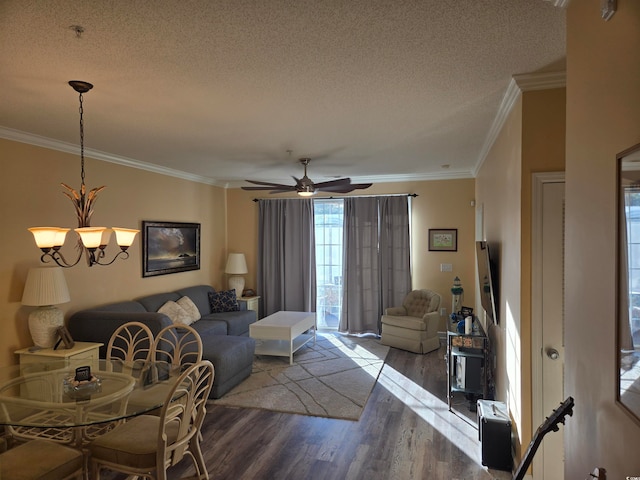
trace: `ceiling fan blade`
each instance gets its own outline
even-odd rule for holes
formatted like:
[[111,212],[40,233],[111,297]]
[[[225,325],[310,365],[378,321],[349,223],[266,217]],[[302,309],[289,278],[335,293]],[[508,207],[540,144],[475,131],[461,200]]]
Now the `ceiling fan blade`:
[[370,184],[351,184],[339,186],[331,187],[326,187],[321,189],[322,191],[332,193],[349,193],[355,190],[360,189],[365,189],[371,186],[373,184],[369,183]]
[[346,185],[350,185],[351,181],[350,178],[344,178],[340,179],[323,182],[317,183],[316,182],[315,186],[317,189],[321,189],[330,188],[336,186],[341,187]]
[[296,191],[302,194],[312,194],[317,191],[340,193],[348,193],[354,190],[370,188],[371,183],[361,184],[351,184],[351,179],[347,177],[328,181],[315,184],[307,175],[307,168],[311,158],[302,158],[298,161],[304,166],[304,175],[302,178],[292,177],[296,183],[293,185],[285,185],[271,182],[248,180],[245,181],[258,186],[252,187],[240,187],[244,190],[268,190],[270,194],[284,193]]
[[288,188],[291,186],[282,184],[276,183],[260,181],[246,180],[244,181],[257,185],[270,187],[277,188]]
[[250,187],[244,186],[240,189],[251,191],[265,191],[272,190],[280,192],[286,192],[295,191],[297,187],[293,186],[277,185],[279,186],[262,186]]
[[368,188],[372,186],[372,183],[364,183],[360,184],[351,184],[351,188],[356,189],[364,189]]

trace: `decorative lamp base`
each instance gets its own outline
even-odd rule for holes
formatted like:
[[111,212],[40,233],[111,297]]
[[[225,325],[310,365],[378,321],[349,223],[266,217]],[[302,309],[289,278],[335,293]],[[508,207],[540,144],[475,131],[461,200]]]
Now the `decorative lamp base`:
[[229,289],[235,289],[237,298],[241,297],[244,290],[245,280],[243,276],[230,276],[228,280],[228,285]]
[[457,294],[453,294],[452,297],[452,313],[459,313],[462,307],[462,300],[461,295]]
[[63,312],[58,308],[54,306],[44,306],[38,308],[30,313],[28,322],[30,331],[34,345],[43,348],[51,348],[55,345],[56,337],[56,329],[64,325],[64,319]]

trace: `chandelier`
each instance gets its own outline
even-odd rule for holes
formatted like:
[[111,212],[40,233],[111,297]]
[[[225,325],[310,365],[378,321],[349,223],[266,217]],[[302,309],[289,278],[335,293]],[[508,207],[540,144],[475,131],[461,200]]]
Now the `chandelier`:
[[[110,265],[118,258],[126,259],[130,256],[127,250],[133,242],[139,230],[115,227],[91,227],[90,223],[98,193],[103,190],[105,186],[94,188],[87,193],[85,183],[83,104],[83,94],[92,89],[94,85],[83,81],[69,81],[69,85],[79,94],[80,132],[81,182],[80,190],[77,191],[64,183],[60,184],[67,190],[62,193],[70,199],[74,206],[78,222],[78,228],[74,229],[78,236],[78,241],[77,245],[78,253],[74,261],[69,261],[65,258],[60,250],[64,243],[69,228],[51,227],[33,227],[28,229],[34,236],[36,244],[42,251],[41,262],[46,263],[53,261],[61,267],[72,267],[78,264],[84,254],[89,266],[96,265]],[[115,231],[116,241],[120,249],[111,260],[107,260],[105,251],[111,236]]]

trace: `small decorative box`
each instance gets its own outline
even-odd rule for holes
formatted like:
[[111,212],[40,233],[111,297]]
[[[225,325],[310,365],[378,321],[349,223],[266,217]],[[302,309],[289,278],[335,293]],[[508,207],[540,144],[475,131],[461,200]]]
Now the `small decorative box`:
[[84,398],[89,397],[91,394],[100,392],[102,387],[100,379],[92,375],[89,380],[78,381],[72,376],[68,377],[63,380],[63,386],[64,394],[73,399]]

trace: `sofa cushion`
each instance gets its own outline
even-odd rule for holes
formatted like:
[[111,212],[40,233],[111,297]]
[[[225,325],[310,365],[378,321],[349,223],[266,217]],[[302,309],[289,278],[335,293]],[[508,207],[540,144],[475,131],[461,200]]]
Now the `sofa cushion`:
[[212,286],[204,285],[199,285],[178,290],[176,293],[180,295],[189,297],[197,307],[200,312],[201,316],[211,313],[209,298],[209,293],[215,291]]
[[120,302],[114,303],[91,308],[86,310],[89,311],[111,312],[132,313],[143,313],[147,312],[147,311],[142,304],[136,301],[124,301]]
[[220,313],[238,311],[239,307],[236,296],[235,288],[230,290],[217,292],[210,292],[209,297],[211,313]]
[[163,304],[164,305],[167,301],[172,301],[176,302],[182,296],[174,292],[164,293],[156,294],[135,299],[144,306],[147,311],[152,312],[157,312]]
[[257,315],[255,311],[251,310],[240,310],[236,311],[219,313],[213,313],[203,317],[203,319],[219,321],[225,322],[227,326],[227,335],[238,336],[249,336],[249,325],[253,323],[257,320]]
[[190,315],[177,303],[173,301],[168,301],[162,305],[158,311],[158,313],[162,313],[168,316],[174,324],[190,325],[193,321]]
[[[203,344],[203,357],[211,361],[215,369],[215,374],[213,387],[209,398],[219,398],[234,386],[248,376],[251,372],[255,350],[255,340],[248,337],[224,336],[217,336],[215,335],[208,338],[207,342]],[[197,321],[196,325],[202,323]]]
[[221,320],[210,319],[205,317],[199,321],[192,324],[191,327],[198,332],[203,340],[207,338],[212,335],[220,335],[224,336],[228,334],[228,328],[227,323]]
[[183,308],[185,312],[189,315],[191,322],[189,323],[193,323],[197,321],[201,318],[201,314],[198,308],[188,296],[182,296],[176,303]]

